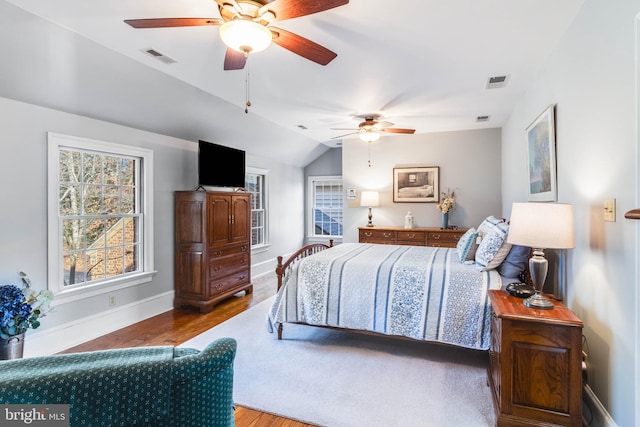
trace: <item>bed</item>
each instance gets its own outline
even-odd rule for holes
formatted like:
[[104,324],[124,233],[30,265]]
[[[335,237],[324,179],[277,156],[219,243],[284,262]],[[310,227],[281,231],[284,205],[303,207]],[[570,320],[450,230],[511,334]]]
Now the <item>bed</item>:
[[[482,243],[478,244],[478,230],[473,228],[465,234],[456,248],[370,244],[366,243],[344,243],[336,246],[319,244],[312,244],[297,251],[285,263],[278,257],[278,292],[269,312],[267,324],[270,332],[276,332],[281,340],[285,323],[293,323],[352,330],[416,340],[442,343],[480,350],[488,350],[490,342],[490,306],[488,290],[499,289],[521,273],[526,263],[525,251],[519,249],[519,266],[506,277],[498,266],[504,264],[512,265],[513,259],[507,262],[507,255],[517,252],[505,242],[506,231],[500,231],[502,238],[499,243],[493,240],[493,230],[483,232]],[[482,259],[483,245],[491,248],[493,255],[486,264]],[[477,245],[473,255],[465,252],[468,241],[470,246]],[[509,230],[505,223],[501,228]]]

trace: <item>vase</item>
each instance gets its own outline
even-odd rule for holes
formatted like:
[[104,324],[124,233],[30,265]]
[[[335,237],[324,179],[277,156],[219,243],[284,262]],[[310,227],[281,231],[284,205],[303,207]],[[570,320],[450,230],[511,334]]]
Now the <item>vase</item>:
[[23,353],[24,343],[25,334],[23,333],[18,335],[9,337],[8,339],[0,339],[0,360],[18,359],[23,357]]
[[446,213],[442,213],[441,224],[441,228],[443,229],[447,229],[448,227],[448,218],[449,214],[447,211]]

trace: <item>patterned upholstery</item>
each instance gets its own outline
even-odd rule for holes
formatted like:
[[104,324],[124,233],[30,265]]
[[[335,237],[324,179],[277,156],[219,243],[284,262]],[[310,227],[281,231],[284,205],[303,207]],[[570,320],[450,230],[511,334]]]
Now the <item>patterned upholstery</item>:
[[133,348],[58,355],[4,361],[0,361],[0,404],[70,404],[70,418],[72,426],[89,426],[218,427],[234,425],[232,389],[233,385],[233,364],[237,344],[233,338],[222,338],[211,343],[203,350],[176,348],[170,346]]

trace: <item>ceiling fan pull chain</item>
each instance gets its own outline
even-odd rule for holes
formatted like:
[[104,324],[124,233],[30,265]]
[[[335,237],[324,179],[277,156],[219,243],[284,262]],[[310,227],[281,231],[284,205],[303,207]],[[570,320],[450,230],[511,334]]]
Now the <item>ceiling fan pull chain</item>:
[[249,70],[249,66],[248,53],[245,53],[247,60],[245,70],[245,81],[246,91],[245,95],[246,101],[245,113],[248,114],[248,110],[251,105],[250,98],[250,89]]
[[368,145],[368,166],[370,169],[371,165],[371,142],[369,142]]

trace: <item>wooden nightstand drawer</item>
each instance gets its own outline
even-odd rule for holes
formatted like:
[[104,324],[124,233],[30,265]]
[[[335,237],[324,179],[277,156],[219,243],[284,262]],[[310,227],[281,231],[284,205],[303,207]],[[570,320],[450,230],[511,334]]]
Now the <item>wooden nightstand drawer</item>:
[[456,247],[459,240],[466,231],[467,230],[441,230],[427,233],[427,245],[437,247]]

